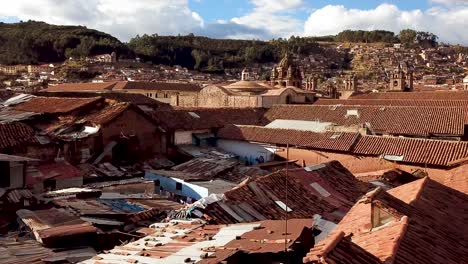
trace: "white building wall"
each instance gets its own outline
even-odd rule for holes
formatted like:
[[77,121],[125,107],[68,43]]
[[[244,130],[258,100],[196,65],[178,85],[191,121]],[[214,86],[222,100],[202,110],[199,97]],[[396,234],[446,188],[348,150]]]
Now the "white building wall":
[[274,159],[276,147],[269,147],[265,145],[254,143],[242,141],[219,139],[217,143],[217,147],[224,151],[237,155],[240,159],[244,161],[248,161],[252,164],[257,164],[259,159],[260,161],[262,158],[265,163]]

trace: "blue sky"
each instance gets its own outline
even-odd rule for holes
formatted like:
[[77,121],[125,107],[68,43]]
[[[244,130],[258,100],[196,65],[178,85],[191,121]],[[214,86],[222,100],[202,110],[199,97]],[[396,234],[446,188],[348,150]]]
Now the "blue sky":
[[[398,0],[388,1],[366,0],[306,0],[303,8],[295,11],[295,16],[303,20],[307,19],[309,12],[327,5],[343,5],[349,8],[366,9],[375,8],[381,4],[386,3],[397,5],[401,9],[405,10],[422,9],[426,9],[430,8],[429,1],[423,0]],[[221,19],[226,20],[233,17],[241,16],[254,7],[248,0],[191,0],[189,3],[190,8],[198,13],[208,21],[214,22]]]
[[198,35],[221,38],[267,39],[292,36],[313,36],[335,34],[346,29],[361,29],[365,30],[382,29],[397,32],[406,28],[434,32],[444,42],[468,44],[468,35],[465,30],[468,26],[468,0],[292,0],[91,0],[14,0],[16,1],[0,1],[0,21],[11,23],[31,19],[55,24],[82,25],[110,33],[122,40],[126,41],[138,34],[149,34],[172,35],[194,33]]

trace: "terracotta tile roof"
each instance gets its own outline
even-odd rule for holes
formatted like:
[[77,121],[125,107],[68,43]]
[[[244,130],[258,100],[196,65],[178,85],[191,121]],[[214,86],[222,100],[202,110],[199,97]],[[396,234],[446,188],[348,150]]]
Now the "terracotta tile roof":
[[[259,222],[260,226],[253,230],[244,234],[237,239],[232,240],[221,248],[214,248],[214,256],[197,262],[197,264],[217,264],[229,259],[234,253],[257,254],[274,254],[284,252],[285,246],[289,249],[293,249],[296,245],[300,244],[302,250],[309,250],[313,245],[312,235],[313,223],[313,219],[288,219],[288,234],[286,242],[285,239],[285,231],[286,223],[282,220],[268,220]],[[301,250],[297,250],[298,251],[290,254],[301,254]]]
[[128,103],[110,103],[103,108],[103,109],[80,118],[79,122],[89,122],[93,124],[99,125],[103,125],[113,120],[125,111],[130,108],[131,105]]
[[20,104],[13,107],[14,110],[21,111],[40,113],[57,114],[64,114],[72,112],[84,107],[101,102],[103,99],[99,97],[87,98],[73,98],[51,97],[34,97],[28,101]]
[[289,143],[292,146],[298,146],[319,149],[339,151],[350,151],[352,147],[359,138],[361,134],[357,133],[338,133],[334,132],[316,133],[316,132],[287,129],[268,128],[256,126],[235,126],[231,125],[223,128],[218,132],[217,136],[224,139],[239,140],[275,144],[285,145]]
[[0,124],[0,149],[3,149],[11,147],[16,147],[22,144],[28,143],[32,141],[35,141],[34,136],[34,130],[26,124],[16,122],[13,123]]
[[[281,145],[285,145],[288,143],[292,146],[310,149],[325,150],[336,152],[347,152],[354,155],[383,156],[381,155],[402,156],[401,162],[420,164],[425,164],[433,166],[456,166],[465,161],[468,157],[468,142],[458,141],[424,139],[393,137],[371,136],[361,136],[357,133],[338,133],[332,132],[318,133],[306,131],[279,129],[251,126],[228,126],[219,130],[217,137],[223,139],[238,140]],[[334,138],[334,135],[339,135],[339,137]]]
[[201,115],[205,115],[214,116],[224,125],[232,124],[241,125],[265,125],[269,123],[264,117],[266,109],[260,108],[175,108],[178,110],[183,110],[188,112],[192,112]]
[[[378,258],[381,262],[398,264],[403,263],[464,263],[468,254],[468,232],[465,215],[468,209],[468,196],[427,178],[420,180],[398,187],[386,192],[379,188],[369,193],[356,203],[334,230],[330,234],[328,239],[321,242],[304,258],[304,263],[319,263],[316,258],[327,258],[328,252],[332,252],[335,243],[330,243],[334,236],[339,236],[342,231],[346,236],[350,236],[351,242]],[[381,214],[386,215],[387,224],[379,224],[373,228],[372,217]],[[336,255],[334,260],[338,263],[348,263],[345,257],[354,252],[352,248],[347,248],[345,254]],[[327,248],[326,243],[333,245]]]
[[166,130],[183,130],[181,131],[198,130],[216,128],[222,127],[223,123],[215,116],[211,115],[206,115],[190,112],[177,110],[175,111],[159,111],[144,109],[143,111],[149,116],[157,123]]
[[122,102],[131,103],[135,105],[146,105],[160,109],[164,109],[169,110],[173,108],[169,104],[154,100],[142,94],[134,93],[107,92],[37,92],[33,94],[37,96],[48,97],[60,97],[79,98],[102,97],[106,99],[110,99],[118,102]]
[[[425,136],[434,134],[460,136],[464,135],[465,115],[465,110],[461,108],[421,107],[401,106],[339,106],[301,105],[276,105],[269,109],[265,115],[268,120],[273,121],[277,119],[313,121],[331,122],[343,126],[359,126],[365,124],[369,124],[371,129],[376,133],[389,134],[408,135]],[[359,115],[349,115],[348,110],[356,113]]]
[[468,100],[468,92],[464,91],[434,91],[432,92],[394,92],[378,93],[358,94],[351,97],[351,99],[391,99],[414,100]]
[[122,82],[117,82],[113,88],[113,90],[150,90],[173,91],[197,92],[201,90],[201,86],[197,84],[191,83],[186,83],[164,82],[138,82],[120,81]]
[[452,169],[450,173],[446,178],[443,183],[447,186],[454,189],[464,193],[468,195],[468,173],[466,173],[468,170],[468,164],[466,164],[459,167]]
[[288,183],[288,198],[287,205],[291,210],[287,216],[291,218],[307,218],[317,214],[331,221],[337,222],[341,219],[340,215],[348,210],[356,199],[366,191],[366,184],[362,185],[338,162],[334,161],[318,166],[312,167],[307,171],[303,169],[294,169],[289,171],[287,178],[284,170],[260,177],[235,189],[224,193],[225,199],[208,205],[203,211],[211,222],[227,224],[241,222],[247,222],[270,219],[275,220],[283,219],[285,214],[285,206],[281,207],[281,203],[286,204],[285,184]]
[[375,156],[384,155],[390,155],[403,156],[403,162],[434,165],[441,166],[448,166],[450,162],[455,161],[459,159],[468,157],[468,142],[457,141],[437,140],[393,137],[363,136],[356,143],[352,151],[353,154],[360,155],[371,155]]
[[95,258],[86,260],[82,262],[87,264],[112,263],[152,263],[156,264],[161,263],[197,263],[202,260],[204,255],[211,259],[213,254],[213,249],[223,247],[238,236],[242,236],[260,225],[259,223],[245,224],[241,224],[234,226],[208,225],[196,219],[191,221],[172,221],[168,223],[156,223],[151,225],[143,230],[147,235],[143,238],[118,246],[99,255]]
[[335,99],[318,99],[313,105],[343,105],[366,106],[408,106],[431,107],[468,107],[468,97],[467,100],[420,100],[416,99],[412,100],[396,99],[349,99],[345,100]]
[[329,263],[352,264],[379,264],[383,263],[379,259],[356,244],[352,242],[350,236],[345,236],[345,232],[337,232],[329,236],[314,247],[304,260],[304,263]]
[[67,83],[56,85],[55,86],[49,85],[46,91],[50,92],[69,91],[111,91],[116,84],[116,82],[104,82],[102,83]]
[[156,82],[139,82],[121,81],[116,82],[90,83],[69,83],[61,84],[54,86],[49,86],[45,91],[52,92],[59,92],[68,91],[72,92],[79,91],[104,91],[139,90],[151,90],[172,91],[176,91],[197,92],[201,90],[201,86],[197,84],[189,83]]

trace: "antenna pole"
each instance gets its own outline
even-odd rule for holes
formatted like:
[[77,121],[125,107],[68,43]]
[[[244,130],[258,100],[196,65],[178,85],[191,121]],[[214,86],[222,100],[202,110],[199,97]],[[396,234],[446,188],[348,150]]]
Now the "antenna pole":
[[285,182],[285,203],[286,207],[285,214],[285,249],[286,263],[289,263],[288,252],[287,248],[288,242],[287,243],[288,237],[288,209],[289,211],[288,202],[288,184],[289,164],[289,143],[287,143],[286,152],[286,156],[287,160],[286,163]]

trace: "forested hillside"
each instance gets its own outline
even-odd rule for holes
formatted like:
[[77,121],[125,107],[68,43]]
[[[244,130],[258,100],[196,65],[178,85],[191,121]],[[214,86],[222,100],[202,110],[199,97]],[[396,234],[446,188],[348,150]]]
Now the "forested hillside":
[[121,42],[117,38],[105,33],[79,26],[59,26],[51,25],[41,22],[30,21],[13,24],[0,23],[0,64],[33,64],[41,62],[61,62],[70,57],[83,57],[96,54],[109,53],[115,50],[121,56],[132,56],[132,52]]
[[253,63],[262,63],[277,62],[285,51],[300,55],[305,55],[322,52],[324,50],[317,42],[310,38],[306,38],[292,37],[288,39],[278,39],[269,41],[249,40],[217,39],[195,36],[191,34],[186,36],[168,36],[148,35],[138,36],[130,40],[128,46],[141,58],[146,61],[151,61],[155,63],[172,64],[181,65],[191,69],[209,71],[218,71],[228,68],[247,66]]
[[95,30],[80,26],[61,26],[51,25],[41,22],[30,21],[12,24],[0,23],[0,64],[32,64],[54,62],[61,62],[70,57],[77,58],[106,53],[116,52],[119,58],[133,58],[137,56],[144,62],[149,62],[157,64],[180,65],[191,69],[209,72],[222,72],[226,69],[247,66],[257,63],[270,63],[279,61],[286,51],[303,57],[314,54],[322,54],[326,59],[334,55],[324,43],[353,42],[379,42],[388,45],[399,42],[408,45],[421,45],[432,46],[437,45],[437,36],[427,32],[419,32],[407,29],[402,31],[397,35],[392,32],[380,30],[369,31],[355,30],[346,30],[336,35],[317,37],[291,37],[287,39],[274,39],[269,41],[251,40],[216,39],[198,36],[191,34],[184,36],[166,36],[150,35],[136,36],[127,43],[123,43],[111,35]]

